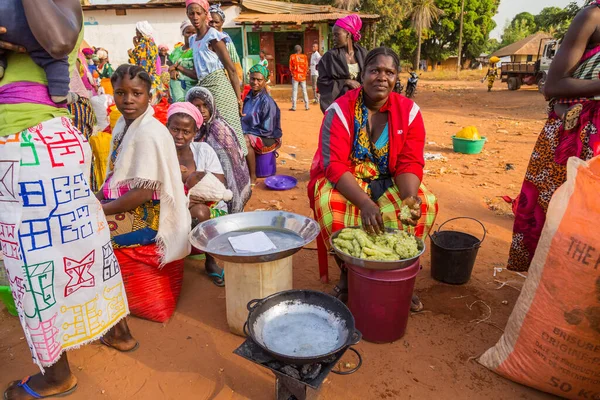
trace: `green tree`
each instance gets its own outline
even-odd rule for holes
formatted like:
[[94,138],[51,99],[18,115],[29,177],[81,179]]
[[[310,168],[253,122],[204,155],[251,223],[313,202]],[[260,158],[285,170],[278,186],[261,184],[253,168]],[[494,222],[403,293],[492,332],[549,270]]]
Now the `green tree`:
[[416,54],[417,43],[417,39],[415,31],[411,26],[411,21],[407,18],[403,23],[401,27],[399,27],[385,44],[394,50],[404,62],[410,60],[411,66],[414,62],[414,58]]
[[[437,20],[425,34],[422,48],[423,56],[435,64],[446,59],[452,55],[457,55],[458,50],[461,4],[461,0],[436,0],[436,4],[445,14]],[[492,18],[497,12],[499,0],[465,0],[462,55],[465,60],[475,58],[487,50],[489,35],[496,25]]]
[[437,21],[445,13],[436,6],[435,0],[414,0],[410,13],[412,25],[416,32],[418,42],[414,68],[417,69],[420,63],[421,55],[423,32],[430,29],[433,22]]
[[517,14],[513,19],[510,25],[523,24],[522,20],[523,21],[526,21],[526,25],[529,27],[531,32],[533,33],[537,31],[537,25],[536,18],[539,16],[535,16],[528,12],[524,12]]
[[524,19],[514,21],[506,26],[502,35],[502,47],[507,46],[511,44],[521,40],[535,32],[532,26],[530,26],[528,21]]
[[376,26],[376,38],[377,44],[382,43],[389,44],[390,39],[397,30],[401,28],[404,21],[407,16],[407,11],[411,5],[411,0],[363,0],[359,11],[363,13],[376,14],[380,15],[381,20]]
[[555,31],[557,29],[564,23],[564,10],[559,7],[547,7],[542,9],[540,13],[535,16],[535,24],[540,31],[549,32]]

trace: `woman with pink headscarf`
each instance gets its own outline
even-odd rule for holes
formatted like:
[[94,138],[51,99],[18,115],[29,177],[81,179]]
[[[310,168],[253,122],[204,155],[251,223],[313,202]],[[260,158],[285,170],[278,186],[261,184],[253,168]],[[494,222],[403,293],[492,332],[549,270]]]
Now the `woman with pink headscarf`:
[[358,15],[352,14],[337,20],[333,28],[333,48],[323,55],[317,67],[319,75],[317,85],[320,96],[320,105],[323,112],[338,98],[350,90],[359,88],[361,84],[361,77],[367,50],[357,43],[361,38],[362,21]]
[[[223,168],[214,149],[207,142],[194,142],[194,138],[197,132],[203,124],[204,120],[202,115],[196,106],[189,102],[180,102],[170,105],[167,115],[167,127],[173,138],[177,152],[183,182],[185,186],[186,192],[203,179],[209,172],[225,186],[226,182]],[[206,203],[190,195],[189,209],[192,219],[192,227],[209,219],[227,214],[227,206],[224,201],[213,203]],[[207,254],[205,266],[207,274],[217,286],[224,286],[224,273],[211,256]]]

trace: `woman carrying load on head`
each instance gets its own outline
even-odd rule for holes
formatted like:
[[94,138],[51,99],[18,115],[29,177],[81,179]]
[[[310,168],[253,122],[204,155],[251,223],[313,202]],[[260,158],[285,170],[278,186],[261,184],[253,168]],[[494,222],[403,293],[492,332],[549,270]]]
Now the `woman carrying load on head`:
[[549,203],[556,189],[566,182],[566,164],[570,157],[577,157],[583,160],[588,160],[600,153],[600,138],[598,132],[600,128],[600,37],[600,0],[596,0],[577,14],[563,40],[556,56],[552,62],[544,88],[546,98],[550,99],[548,120],[536,142],[527,170],[518,200],[513,231],[513,238],[507,268],[516,271],[524,271],[528,270],[538,244],[545,221]]
[[[361,225],[369,233],[379,233],[385,228],[405,229],[421,238],[426,236],[434,223],[438,209],[436,197],[428,191],[422,183],[424,160],[425,129],[420,109],[413,101],[393,92],[400,64],[398,56],[388,48],[382,47],[372,50],[366,57],[362,77],[363,87],[350,91],[333,103],[326,112],[322,125],[318,149],[312,164],[308,191],[311,207],[321,228],[321,238],[328,246],[331,235],[344,227]],[[342,272],[340,281],[336,287],[336,295],[345,297],[347,293],[347,276],[345,267],[341,264]],[[413,296],[412,311],[420,311],[423,307],[417,297]],[[407,205],[411,211],[410,218],[402,219],[401,209]]]
[[323,55],[317,67],[319,76],[317,85],[320,96],[320,105],[323,112],[337,99],[349,91],[360,87],[365,58],[368,51],[357,43],[361,38],[360,31],[362,27],[362,21],[358,15],[352,14],[337,20],[333,28],[333,41],[334,47]]
[[234,65],[229,55],[225,42],[226,36],[208,25],[211,18],[209,11],[209,5],[207,0],[186,0],[188,18],[196,30],[196,34],[190,38],[190,46],[193,51],[195,72],[200,86],[207,88],[213,95],[220,114],[234,130],[242,147],[245,156],[248,152],[242,130],[240,119],[242,112],[242,104],[240,85]]
[[[0,222],[5,266],[27,345],[33,362],[42,372],[12,382],[3,394],[3,399],[12,400],[53,397],[69,394],[76,390],[78,383],[70,368],[66,352],[100,339],[108,346],[120,351],[131,351],[139,345],[130,333],[125,318],[129,312],[119,265],[113,252],[104,214],[88,184],[91,150],[87,140],[74,126],[67,108],[54,103],[48,93],[46,74],[25,50],[4,42],[0,33],[0,52],[8,50],[8,66],[0,83],[0,173],[3,178],[0,196]],[[79,45],[83,39],[83,15],[79,0],[22,0],[31,31],[53,58],[68,57],[70,69],[75,68]],[[3,363],[10,365],[11,360],[5,359]]]
[[171,64],[169,71],[171,77],[170,86],[170,92],[173,103],[185,101],[186,93],[193,87],[197,85],[197,82],[194,68],[193,53],[189,43],[190,37],[196,33],[195,29],[188,19],[181,24],[180,29],[181,33],[184,38],[184,42],[181,46],[176,46],[170,55]]
[[129,63],[140,67],[144,69],[152,79],[152,90],[154,94],[161,86],[159,52],[158,48],[153,38],[153,29],[148,21],[140,21],[136,23],[136,34],[133,39],[134,48],[128,51],[129,55]]

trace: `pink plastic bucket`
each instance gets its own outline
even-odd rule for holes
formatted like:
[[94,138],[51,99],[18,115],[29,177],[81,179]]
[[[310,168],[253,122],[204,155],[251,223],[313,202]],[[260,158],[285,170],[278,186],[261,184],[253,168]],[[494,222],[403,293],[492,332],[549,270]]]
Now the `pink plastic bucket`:
[[362,333],[365,340],[377,343],[387,343],[395,341],[403,337],[407,326],[415,280],[420,268],[420,263],[418,259],[411,265],[403,269],[386,271],[382,270],[374,270],[348,265],[349,300],[348,305],[355,318],[357,329]]

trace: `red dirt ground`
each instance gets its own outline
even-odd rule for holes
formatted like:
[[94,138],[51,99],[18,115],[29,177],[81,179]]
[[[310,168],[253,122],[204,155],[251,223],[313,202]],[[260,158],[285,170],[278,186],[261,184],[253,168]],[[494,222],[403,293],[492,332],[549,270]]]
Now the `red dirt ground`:
[[[426,152],[442,153],[448,162],[427,162],[425,184],[438,196],[440,208],[438,224],[450,218],[464,216],[475,217],[485,224],[489,233],[480,251],[471,281],[464,286],[450,286],[431,280],[428,254],[423,261],[424,268],[417,278],[416,289],[427,311],[410,317],[406,335],[396,343],[384,344],[360,343],[357,347],[364,357],[363,367],[353,376],[329,376],[321,390],[320,399],[546,399],[550,396],[506,380],[480,366],[474,359],[498,341],[525,279],[505,270],[494,275],[494,269],[505,266],[510,241],[513,218],[509,207],[498,196],[517,196],[533,145],[544,122],[545,102],[532,88],[510,93],[503,89],[487,94],[484,85],[470,82],[422,82],[416,100],[423,110],[428,133]],[[229,333],[226,320],[224,289],[215,287],[203,274],[202,262],[188,261],[182,293],[175,316],[163,325],[130,317],[130,327],[142,346],[136,353],[120,354],[95,343],[69,353],[72,367],[79,380],[79,388],[72,399],[269,399],[274,397],[274,378],[271,373],[231,353],[244,339]],[[306,194],[309,167],[317,142],[322,115],[317,107],[304,111],[289,112],[290,102],[284,99],[287,92],[276,90],[274,94],[282,110],[284,141],[278,167],[278,172],[296,176],[301,184],[290,192],[271,192],[258,184],[248,209],[284,209],[311,216]],[[36,372],[17,319],[0,309],[0,387],[4,387],[11,381]],[[294,287],[329,291],[333,285],[320,284],[315,244],[311,245],[294,257]],[[476,125],[488,141],[482,154],[469,156],[452,153],[451,136],[466,125]],[[481,236],[481,228],[470,222],[458,222],[450,226]],[[330,275],[334,283],[340,273],[331,261]],[[491,317],[483,323],[476,323],[490,313]]]

